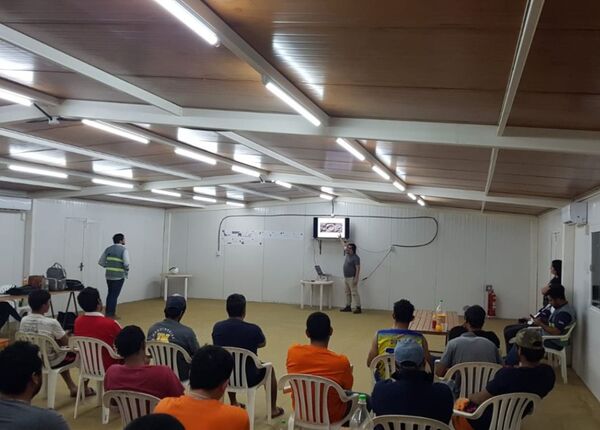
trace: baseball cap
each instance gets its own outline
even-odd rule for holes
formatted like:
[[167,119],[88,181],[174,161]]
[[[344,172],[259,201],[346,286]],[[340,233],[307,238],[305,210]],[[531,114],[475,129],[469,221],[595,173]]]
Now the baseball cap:
[[407,337],[401,339],[398,341],[394,350],[395,360],[401,367],[418,367],[424,362],[424,351],[421,345],[417,343],[414,339]]
[[176,309],[179,311],[184,311],[186,308],[186,301],[184,297],[180,295],[176,294],[168,297],[165,305],[165,309]]
[[510,342],[516,344],[517,346],[529,349],[539,350],[543,349],[543,341],[542,337],[541,330],[532,328],[527,328],[520,330],[517,334]]

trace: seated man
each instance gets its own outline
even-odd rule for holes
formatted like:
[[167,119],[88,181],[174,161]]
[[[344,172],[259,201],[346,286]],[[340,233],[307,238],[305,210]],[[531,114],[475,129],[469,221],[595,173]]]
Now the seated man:
[[212,430],[216,429],[249,430],[249,420],[247,412],[241,408],[223,404],[221,400],[225,393],[234,364],[233,357],[224,348],[217,346],[207,345],[200,348],[193,357],[190,372],[190,393],[176,398],[171,397],[162,399],[156,407],[153,413],[173,415],[183,425],[186,430]]
[[[244,296],[240,294],[232,294],[227,299],[226,304],[226,308],[229,318],[226,320],[218,322],[214,326],[212,334],[213,344],[218,346],[243,348],[257,355],[257,349],[262,348],[266,346],[266,339],[260,327],[254,324],[244,321],[246,314],[246,300]],[[246,373],[248,380],[250,386],[254,386],[264,379],[266,370],[265,368],[258,370],[254,363],[249,360],[246,363]],[[272,370],[271,381],[271,386],[272,418],[283,415],[284,409],[277,407],[277,381],[274,370]],[[235,393],[229,393],[230,403],[235,406],[239,406]]]
[[[561,335],[565,334],[572,324],[576,322],[576,312],[574,308],[566,299],[564,286],[560,285],[553,285],[548,292],[549,304],[554,310],[549,317],[547,322],[540,318],[533,318],[533,327],[540,327],[542,331],[542,335]],[[514,345],[508,352],[505,364],[513,366],[518,364],[518,360],[516,348]],[[565,345],[559,341],[555,340],[545,340],[544,346],[551,349],[562,350]]]
[[[28,295],[28,303],[31,309],[31,313],[23,317],[20,324],[20,331],[28,333],[34,333],[47,335],[55,340],[59,346],[68,346],[68,336],[56,319],[44,316],[49,311],[51,296],[47,290],[35,290]],[[76,358],[76,354],[62,351],[51,351],[48,355],[52,367],[59,367],[73,362]],[[65,382],[72,398],[77,395],[77,386],[71,378],[70,371],[61,372],[61,376]],[[86,396],[90,396],[95,394],[94,390],[90,388],[86,388]]]
[[[121,330],[121,326],[112,318],[105,317],[102,313],[102,303],[99,292],[96,288],[86,287],[78,295],[77,299],[79,304],[84,311],[84,314],[77,317],[74,326],[74,335],[79,336],[91,337],[102,341],[113,347],[117,335]],[[119,361],[111,357],[108,351],[103,351],[103,362],[105,370]]]
[[[554,370],[549,366],[540,362],[544,356],[544,350],[540,330],[522,329],[514,339],[519,359],[519,367],[506,367],[499,370],[483,391],[471,395],[469,399],[472,404],[479,405],[491,397],[505,394],[521,392],[536,394],[543,398],[553,389],[555,382]],[[466,420],[455,416],[452,421],[456,430],[481,430],[489,428],[492,412],[489,407],[479,420]]]
[[[496,345],[497,348],[500,348],[500,340],[496,334],[492,331],[488,331],[481,329],[472,331],[476,335],[485,338],[489,340]],[[449,331],[448,336],[448,341],[449,341],[460,336],[468,331],[468,330],[463,323],[462,325],[454,327]],[[465,310],[469,308],[467,306]]]
[[[168,296],[164,310],[165,319],[152,325],[148,331],[147,341],[158,341],[176,344],[186,350],[191,358],[199,348],[199,344],[195,333],[191,328],[180,323],[186,311],[186,301],[184,297],[179,295]],[[190,366],[179,353],[177,362],[180,380],[185,381],[189,379],[189,374]]]
[[441,358],[435,369],[435,374],[439,377],[443,377],[448,369],[457,364],[467,362],[488,362],[501,364],[501,360],[498,348],[489,340],[482,337],[478,337],[475,333],[476,330],[481,330],[485,320],[485,310],[480,306],[476,305],[470,307],[466,310],[464,316],[465,320],[464,327],[468,330],[459,337],[449,341]]
[[185,430],[185,429],[178,420],[170,415],[164,414],[156,414],[153,413],[140,417],[130,422],[123,430]]
[[117,352],[124,360],[124,364],[113,364],[106,372],[104,383],[105,390],[128,390],[152,395],[159,398],[180,396],[184,393],[184,389],[179,379],[169,367],[160,365],[148,365],[148,360],[146,354],[145,336],[141,328],[134,325],[130,325],[123,328],[117,336],[115,342]]
[[[426,363],[430,363],[431,359],[426,338],[420,333],[415,331],[409,330],[409,324],[413,321],[415,308],[408,300],[403,299],[394,303],[393,314],[394,323],[393,328],[380,330],[376,334],[373,340],[367,359],[367,366],[370,366],[373,359],[379,355],[386,353],[393,353],[397,342],[401,339],[406,338],[414,339],[423,348],[426,360]],[[379,370],[374,377],[379,380],[381,376]]]
[[454,397],[449,387],[442,383],[433,383],[433,378],[431,374],[425,372],[425,360],[423,348],[414,339],[407,337],[397,342],[394,353],[397,369],[391,380],[382,380],[377,382],[372,393],[371,404],[376,415],[407,415],[425,417],[446,423],[450,422],[453,412]]
[[[351,365],[347,357],[333,352],[328,349],[329,340],[333,332],[329,317],[323,312],[314,312],[308,318],[306,324],[306,334],[310,341],[310,345],[294,345],[289,348],[286,362],[288,374],[308,374],[327,378],[337,383],[345,390],[352,390],[353,378]],[[328,395],[328,407],[330,422],[340,421],[346,414],[350,405],[342,402],[337,393],[330,391]]]
[[14,430],[30,430],[34,429],[55,430],[68,430],[69,427],[63,417],[54,411],[32,406],[31,401],[40,390],[42,386],[42,362],[39,356],[39,351],[38,347],[27,342],[16,342],[0,352],[0,428]]

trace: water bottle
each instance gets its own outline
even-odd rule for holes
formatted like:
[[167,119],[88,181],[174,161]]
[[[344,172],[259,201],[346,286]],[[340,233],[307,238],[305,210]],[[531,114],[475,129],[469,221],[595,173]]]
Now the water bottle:
[[446,315],[443,310],[443,300],[440,300],[436,308],[434,317],[436,320],[436,331],[443,332],[446,328]]
[[350,429],[365,430],[373,430],[374,428],[373,422],[370,414],[367,409],[366,394],[359,394],[358,407],[351,417],[350,422]]

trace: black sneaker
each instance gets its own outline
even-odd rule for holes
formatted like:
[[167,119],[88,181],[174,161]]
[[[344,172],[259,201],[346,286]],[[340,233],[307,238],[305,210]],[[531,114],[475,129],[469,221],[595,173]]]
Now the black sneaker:
[[340,308],[340,312],[351,312],[352,310],[350,306],[347,306],[341,309]]
[[353,312],[355,314],[361,314],[362,312],[361,307],[357,307]]

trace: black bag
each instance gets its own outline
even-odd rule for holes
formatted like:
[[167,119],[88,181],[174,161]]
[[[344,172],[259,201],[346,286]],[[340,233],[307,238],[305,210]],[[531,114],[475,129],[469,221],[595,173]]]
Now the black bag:
[[29,295],[32,291],[36,291],[40,289],[35,287],[29,286],[23,286],[21,287],[15,287],[11,288],[4,293],[6,294],[19,296],[17,295]]
[[52,279],[56,279],[60,280],[62,279],[66,279],[66,272],[62,265],[59,263],[54,263],[51,267],[47,269],[46,273],[46,277]]
[[84,285],[78,280],[71,279],[67,279],[66,282],[66,286],[65,290],[70,291],[79,291],[83,289]]
[[58,312],[57,320],[60,323],[64,330],[73,330],[76,317],[77,317],[76,313],[72,312]]

